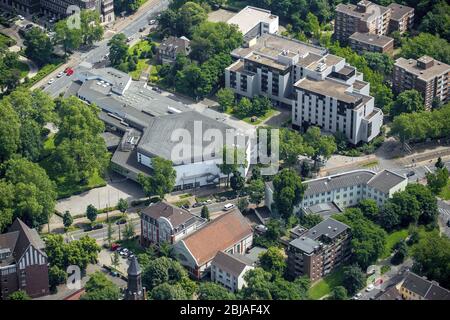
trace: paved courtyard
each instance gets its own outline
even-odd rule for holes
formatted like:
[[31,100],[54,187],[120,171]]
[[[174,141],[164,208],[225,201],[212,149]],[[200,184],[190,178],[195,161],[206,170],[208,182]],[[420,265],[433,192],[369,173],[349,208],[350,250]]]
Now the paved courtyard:
[[96,188],[75,196],[57,201],[56,210],[62,212],[69,210],[72,215],[76,215],[83,214],[90,203],[99,209],[111,206],[115,206],[120,198],[126,199],[129,203],[133,200],[144,197],[141,186],[135,182],[130,180],[126,180],[115,174],[105,187]]

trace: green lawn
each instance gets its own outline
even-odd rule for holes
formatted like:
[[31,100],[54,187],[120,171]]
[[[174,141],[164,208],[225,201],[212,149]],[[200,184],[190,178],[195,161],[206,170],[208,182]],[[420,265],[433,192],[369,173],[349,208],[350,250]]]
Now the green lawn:
[[382,259],[387,258],[389,257],[393,250],[393,248],[397,242],[401,240],[406,239],[408,235],[408,229],[404,229],[393,232],[387,236],[386,242],[385,251],[382,257],[381,256]]
[[21,79],[26,77],[27,76],[29,72],[29,68],[27,64],[21,61],[18,61],[15,66],[19,71],[20,69],[20,77]]
[[312,299],[317,300],[330,293],[333,288],[342,285],[343,277],[343,273],[342,266],[316,283],[310,288],[309,293],[309,297]]
[[[140,57],[140,55],[143,51],[147,51],[151,49],[150,43],[146,40],[142,40],[135,45],[129,48],[128,53],[131,55],[135,55],[136,52],[137,57]],[[140,77],[142,72],[149,66],[148,61],[149,63],[149,59],[143,59],[139,58],[138,61],[136,70],[132,71],[129,73],[133,80],[139,80]]]
[[87,185],[73,184],[66,184],[63,177],[57,178],[57,186],[58,198],[64,198],[69,197],[72,195],[76,195],[94,188],[105,186],[106,184],[105,180],[96,172],[89,179]]
[[12,46],[16,44],[16,41],[13,39],[5,35],[0,33],[0,47],[3,48],[7,48]]
[[450,177],[449,180],[448,179],[447,184],[443,189],[440,194],[440,197],[445,200],[450,200]]
[[235,114],[231,108],[224,112],[241,120],[253,125],[257,125],[261,123],[271,117],[276,113],[276,110],[275,109],[271,109],[266,112],[263,116],[257,117],[256,121],[252,122],[250,117],[241,118]]

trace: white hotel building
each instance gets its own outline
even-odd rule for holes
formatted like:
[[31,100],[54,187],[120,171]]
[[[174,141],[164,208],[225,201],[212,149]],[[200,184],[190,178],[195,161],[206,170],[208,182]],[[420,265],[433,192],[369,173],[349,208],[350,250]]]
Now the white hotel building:
[[368,142],[379,134],[383,121],[383,114],[381,110],[374,107],[374,98],[369,95],[370,84],[363,81],[363,75],[354,68],[346,63],[345,59],[328,53],[326,49],[314,46],[273,34],[264,34],[255,41],[247,46],[234,50],[231,55],[237,60],[225,69],[225,81],[226,87],[231,88],[238,96],[251,98],[257,95],[262,95],[266,96],[279,106],[292,109],[292,124],[295,129],[306,128],[311,125],[317,126],[328,132],[343,132],[351,143]]

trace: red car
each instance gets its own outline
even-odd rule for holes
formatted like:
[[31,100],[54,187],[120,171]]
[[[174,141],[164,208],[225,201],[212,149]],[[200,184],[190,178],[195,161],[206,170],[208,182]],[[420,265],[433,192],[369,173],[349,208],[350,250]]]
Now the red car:
[[74,72],[72,68],[67,68],[63,71],[65,72],[67,76],[71,76]]
[[116,243],[112,243],[111,246],[111,251],[116,251],[119,247],[120,249],[120,245]]

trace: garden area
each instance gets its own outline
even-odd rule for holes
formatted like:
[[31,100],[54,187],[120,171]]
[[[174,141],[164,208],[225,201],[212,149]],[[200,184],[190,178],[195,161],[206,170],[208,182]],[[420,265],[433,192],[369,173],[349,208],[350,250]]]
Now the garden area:
[[139,80],[142,73],[143,72],[150,67],[151,69],[150,63],[152,56],[151,52],[152,48],[152,43],[147,40],[143,40],[128,49],[128,54],[135,59],[134,57],[137,57],[137,60],[133,62],[135,62],[135,69],[129,72],[130,76],[135,80]]
[[342,286],[343,280],[343,276],[344,276],[342,268],[339,268],[334,271],[323,278],[311,286],[309,290],[309,298],[316,300],[321,298],[331,293],[331,290],[335,287]]
[[439,195],[442,199],[446,200],[450,200],[450,180],[449,178],[445,187],[444,187]]

